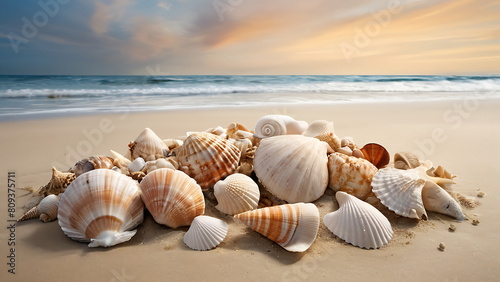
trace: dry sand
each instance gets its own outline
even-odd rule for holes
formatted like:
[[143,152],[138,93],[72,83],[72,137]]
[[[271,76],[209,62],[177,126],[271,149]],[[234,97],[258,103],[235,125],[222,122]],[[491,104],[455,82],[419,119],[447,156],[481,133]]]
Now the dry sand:
[[[171,281],[186,280],[209,281],[262,280],[311,281],[382,280],[415,281],[495,281],[500,275],[500,250],[497,234],[500,230],[499,209],[500,193],[498,177],[500,173],[500,112],[500,100],[466,100],[466,101],[422,103],[348,104],[223,110],[219,109],[76,117],[0,123],[1,140],[0,199],[0,281]],[[182,237],[187,228],[172,229],[160,226],[148,214],[132,241],[110,248],[91,249],[85,244],[72,241],[63,234],[57,222],[45,223],[35,220],[18,223],[15,229],[15,274],[8,273],[9,238],[7,204],[7,176],[9,171],[14,171],[17,186],[39,187],[49,181],[51,164],[65,170],[79,158],[100,154],[109,154],[109,148],[124,153],[128,142],[134,139],[144,127],[151,127],[161,138],[171,138],[184,135],[186,131],[199,131],[219,125],[226,126],[235,120],[252,128],[262,115],[283,113],[310,122],[317,119],[334,120],[337,136],[352,136],[360,146],[371,141],[383,144],[392,154],[398,151],[418,151],[436,164],[441,164],[457,176],[454,190],[481,203],[477,208],[464,210],[470,219],[463,222],[454,222],[451,218],[432,213],[428,222],[398,218],[392,221],[396,236],[387,246],[377,250],[363,250],[345,243],[333,235],[321,224],[319,236],[309,250],[303,253],[289,253],[276,244],[217,211],[209,204],[206,212],[230,223],[229,233],[224,242],[216,249],[204,252],[192,251],[182,244]],[[332,191],[328,191],[317,203],[322,216],[336,209]],[[16,218],[22,214],[22,208],[28,199],[22,190],[17,190]],[[447,231],[451,223],[457,227],[455,232]],[[472,225],[473,218],[481,220],[477,226]],[[437,250],[440,243],[445,245],[445,251]],[[485,193],[483,198],[476,197],[479,190]]]

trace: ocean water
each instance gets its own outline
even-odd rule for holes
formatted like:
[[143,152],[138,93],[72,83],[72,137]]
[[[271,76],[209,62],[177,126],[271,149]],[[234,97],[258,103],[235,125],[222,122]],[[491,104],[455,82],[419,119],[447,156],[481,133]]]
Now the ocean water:
[[307,75],[293,76],[105,76],[27,76],[5,75],[0,77],[0,121],[81,114],[130,112],[217,107],[233,107],[271,105],[365,102],[408,101],[425,101],[455,99],[464,99],[472,96],[480,98],[493,98],[500,97],[500,76],[311,76]]

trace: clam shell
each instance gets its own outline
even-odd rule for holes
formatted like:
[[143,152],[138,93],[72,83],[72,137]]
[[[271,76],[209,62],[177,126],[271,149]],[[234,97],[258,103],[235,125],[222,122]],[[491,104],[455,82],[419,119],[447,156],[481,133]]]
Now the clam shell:
[[179,150],[177,156],[180,170],[196,180],[203,190],[207,190],[213,186],[217,181],[233,173],[238,166],[240,154],[240,150],[230,143],[230,142],[210,133],[193,133],[187,137],[183,145]]
[[184,236],[183,241],[188,247],[194,250],[203,251],[209,250],[214,248],[222,242],[226,236],[228,231],[228,224],[221,220],[210,216],[202,215],[195,217],[189,229]]
[[218,202],[217,209],[222,212],[231,215],[240,213],[257,208],[259,200],[260,194],[258,185],[249,177],[243,174],[236,173],[227,177],[226,179],[218,181],[214,186],[214,194]]
[[315,138],[307,137],[300,135],[282,135],[263,139],[256,151],[254,161],[254,170],[259,180],[267,190],[279,198],[290,203],[305,202],[310,202],[314,201],[323,195],[328,183],[327,153],[328,145]]
[[59,224],[66,235],[75,241],[90,242],[89,247],[109,247],[130,240],[137,230],[130,231],[143,221],[143,215],[144,205],[140,197],[140,191],[137,182],[122,174],[108,169],[96,169],[81,175],[72,182],[60,198],[58,214]]
[[340,206],[338,210],[334,212],[325,215],[323,221],[325,225],[330,231],[343,240],[353,245],[361,248],[372,249],[379,248],[385,245],[392,239],[393,231],[390,222],[381,212],[371,205],[359,199],[344,192],[340,191],[336,193],[336,198]]
[[255,130],[254,136],[258,138],[264,138],[281,135],[294,134],[301,134],[308,128],[308,123],[304,121],[298,121],[289,116],[283,115],[267,115],[258,120],[256,125]]
[[153,171],[146,175],[142,180],[140,184],[140,188],[142,192],[141,196],[148,210],[151,214],[156,222],[173,228],[190,225],[195,217],[203,214],[205,207],[204,197],[200,187],[195,181],[183,172],[166,168],[162,168]]
[[365,159],[369,161],[373,164],[379,169],[389,164],[390,160],[390,156],[387,150],[382,146],[378,144],[374,143],[367,143],[361,150]]
[[42,199],[40,203],[36,206],[31,209],[27,212],[20,218],[16,221],[22,221],[35,218],[39,218],[41,221],[46,222],[52,221],[56,219],[58,212],[59,196],[57,195],[51,194]]
[[334,126],[333,122],[324,120],[316,120],[311,123],[303,134],[304,136],[313,137],[319,136],[322,135],[327,135],[329,134],[334,135]]
[[137,138],[134,142],[130,142],[129,145],[130,159],[134,160],[139,157],[143,158],[146,161],[150,161],[165,157],[168,153],[168,149],[166,145],[161,138],[159,138],[150,128],[145,128]]
[[235,215],[235,218],[240,220],[252,229],[256,231],[277,243],[288,251],[293,252],[302,252],[307,250],[313,243],[317,235],[319,227],[319,212],[316,206],[310,203],[299,203],[295,204],[290,204],[268,207],[250,211]]
[[373,191],[377,197],[384,205],[397,214],[410,218],[427,219],[427,216],[422,199],[422,189],[426,182],[415,169],[403,170],[388,167],[380,170],[374,176],[371,184]]
[[362,200],[366,200],[371,194],[371,184],[373,176],[377,173],[377,168],[367,160],[358,158],[340,153],[334,153],[329,155],[328,159],[329,179],[329,187],[335,191],[342,191],[352,195]]
[[86,158],[77,162],[73,167],[72,170],[75,174],[76,178],[77,177],[82,174],[91,170],[98,169],[109,169],[113,168],[114,164],[114,159],[106,156],[92,156],[87,158]]

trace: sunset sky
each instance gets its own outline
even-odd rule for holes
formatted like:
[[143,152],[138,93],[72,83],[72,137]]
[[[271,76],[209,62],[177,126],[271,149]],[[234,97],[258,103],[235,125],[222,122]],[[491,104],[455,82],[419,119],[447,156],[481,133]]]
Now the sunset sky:
[[311,0],[307,1],[215,0],[111,0],[105,1],[39,0],[33,1],[2,1],[0,12],[0,74],[146,74],[166,75],[189,74],[348,74],[356,75],[369,74],[500,74],[500,0],[401,0],[377,1],[373,0],[333,1]]

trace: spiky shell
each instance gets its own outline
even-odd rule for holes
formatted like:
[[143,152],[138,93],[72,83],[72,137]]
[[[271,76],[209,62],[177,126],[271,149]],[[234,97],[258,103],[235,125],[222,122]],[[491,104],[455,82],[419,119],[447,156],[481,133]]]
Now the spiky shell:
[[451,197],[451,195],[445,190],[433,182],[428,180],[425,185],[422,189],[422,196],[423,204],[426,210],[448,215],[460,221],[465,220],[466,217],[463,212],[459,203]]
[[317,235],[319,227],[319,212],[316,206],[310,203],[298,203],[294,204],[288,204],[263,208],[241,213],[234,216],[251,228],[275,242],[290,252],[302,252],[307,250],[313,243]]
[[373,164],[379,169],[387,165],[390,161],[390,155],[386,149],[381,145],[374,143],[367,143],[361,150],[364,158]]
[[151,129],[145,128],[137,138],[134,142],[129,142],[130,159],[134,160],[139,157],[143,158],[146,161],[150,161],[165,157],[168,153],[168,149],[163,140],[156,135]]
[[76,178],[77,177],[82,174],[91,170],[98,169],[109,169],[113,168],[114,164],[114,159],[106,156],[99,155],[97,156],[91,156],[87,158],[83,159],[79,161],[73,166],[72,170],[75,174]]
[[183,145],[177,153],[179,169],[195,179],[204,191],[209,189],[219,180],[233,173],[238,166],[240,151],[228,141],[210,133],[197,132],[188,136]]
[[259,180],[267,190],[279,198],[290,203],[305,202],[310,202],[314,201],[323,195],[328,183],[327,153],[328,145],[322,142],[317,139],[300,135],[283,135],[263,139],[256,151],[254,161],[254,170]]
[[58,212],[59,196],[57,195],[51,194],[42,199],[40,203],[36,206],[31,209],[27,212],[20,218],[16,221],[22,221],[35,218],[39,218],[41,221],[46,222],[52,221],[56,219]]
[[327,135],[329,134],[334,135],[334,126],[333,122],[324,120],[316,120],[311,123],[303,134],[304,136],[313,137],[319,136],[322,135]]
[[156,222],[173,228],[190,225],[195,217],[204,214],[205,204],[203,194],[200,187],[195,181],[183,172],[166,168],[161,168],[151,172],[142,179],[140,186],[142,192],[141,196],[148,210],[151,214]]
[[381,212],[371,205],[359,199],[344,192],[340,191],[336,193],[336,198],[340,206],[338,210],[334,212],[325,215],[323,221],[325,225],[330,231],[343,240],[353,245],[361,248],[372,249],[379,248],[385,245],[392,239],[393,231],[390,222]]
[[189,229],[184,236],[183,241],[188,247],[194,250],[203,251],[209,250],[215,248],[223,241],[227,234],[228,230],[228,224],[221,220],[210,216],[202,215],[195,217]]
[[218,202],[217,209],[222,212],[231,215],[240,213],[257,208],[259,200],[260,194],[258,185],[249,177],[243,174],[236,173],[227,177],[226,179],[218,181],[214,186],[214,194]]
[[144,205],[140,197],[140,190],[137,182],[122,174],[108,169],[96,169],[82,174],[72,182],[61,196],[58,213],[59,224],[66,235],[73,240],[85,242],[90,242],[89,247],[109,247],[130,240],[137,230],[130,231],[143,221],[143,215]]
[[371,184],[373,176],[377,173],[377,168],[367,160],[345,155],[337,152],[329,155],[328,159],[329,179],[329,187],[335,191],[342,191],[352,195],[362,200],[366,200],[371,194]]
[[301,134],[308,128],[308,123],[304,121],[298,121],[289,116],[283,115],[267,115],[259,119],[255,127],[255,131],[254,136],[258,138],[264,138],[281,135]]
[[422,190],[427,180],[422,179],[419,174],[415,169],[403,170],[388,167],[378,171],[373,178],[372,183],[372,187],[373,191],[382,204],[383,204],[395,213],[406,217],[420,219],[427,219],[427,216],[422,199]]
[[50,181],[45,185],[41,187],[36,191],[30,190],[34,196],[42,196],[44,197],[53,194],[57,195],[64,192],[68,186],[75,178],[75,174],[72,172],[63,172],[59,171],[54,167],[52,167],[52,173]]

